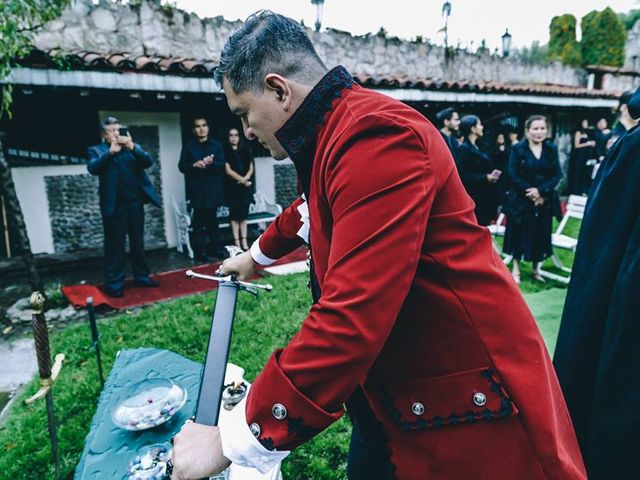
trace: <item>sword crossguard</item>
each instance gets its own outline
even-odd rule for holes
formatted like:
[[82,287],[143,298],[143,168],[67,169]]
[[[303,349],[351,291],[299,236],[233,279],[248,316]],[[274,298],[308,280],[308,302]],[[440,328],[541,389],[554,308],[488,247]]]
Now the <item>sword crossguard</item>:
[[51,377],[47,378],[41,379],[41,386],[39,390],[31,397],[25,400],[25,404],[33,404],[38,400],[44,398],[51,389],[57,380],[60,374],[65,358],[65,354],[57,354],[54,359],[54,363],[51,370]]
[[258,290],[256,289],[261,289],[267,291],[271,291],[274,287],[269,284],[260,284],[241,281],[236,278],[235,275],[221,276],[215,276],[197,273],[192,270],[187,270],[186,275],[191,278],[197,278],[214,281],[221,283],[231,283],[237,286],[239,289],[244,290],[257,296]]

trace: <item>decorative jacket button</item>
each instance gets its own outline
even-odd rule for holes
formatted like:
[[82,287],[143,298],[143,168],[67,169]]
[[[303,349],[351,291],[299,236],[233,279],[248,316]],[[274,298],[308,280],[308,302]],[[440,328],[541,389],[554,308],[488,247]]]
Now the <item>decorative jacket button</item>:
[[421,415],[424,413],[425,409],[424,405],[423,404],[419,402],[415,402],[412,406],[412,412],[416,415]]
[[272,413],[274,417],[278,420],[283,420],[287,415],[287,410],[284,405],[277,403],[279,404],[275,404],[272,408]]
[[473,403],[478,406],[484,406],[487,402],[486,394],[479,392],[473,395]]
[[257,438],[260,436],[261,432],[261,428],[258,424],[254,422],[249,426],[251,433]]

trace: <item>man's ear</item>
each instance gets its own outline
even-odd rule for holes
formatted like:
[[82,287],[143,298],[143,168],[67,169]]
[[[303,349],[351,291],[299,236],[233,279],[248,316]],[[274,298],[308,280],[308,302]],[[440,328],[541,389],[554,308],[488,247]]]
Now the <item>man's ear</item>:
[[285,111],[290,108],[292,97],[292,91],[288,81],[278,74],[271,73],[265,76],[264,83],[265,93],[274,95]]

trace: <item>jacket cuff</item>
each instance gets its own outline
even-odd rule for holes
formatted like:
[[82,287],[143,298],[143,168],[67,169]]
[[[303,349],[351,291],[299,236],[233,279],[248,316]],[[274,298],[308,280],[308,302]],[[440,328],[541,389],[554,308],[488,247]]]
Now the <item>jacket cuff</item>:
[[246,397],[233,408],[229,414],[222,416],[219,428],[223,453],[226,458],[236,465],[257,469],[260,473],[265,474],[274,468],[285,458],[289,455],[290,451],[270,451],[259,443],[246,421]]
[[343,409],[336,412],[328,412],[318,405],[295,386],[278,364],[278,358],[282,350],[277,350],[271,357],[264,369],[252,384],[253,394],[247,395],[247,402],[246,415],[248,423],[255,426],[258,441],[268,449],[291,450],[302,444],[333,423],[343,415]]
[[278,259],[273,259],[265,255],[260,248],[259,243],[261,236],[255,240],[251,246],[250,250],[250,254],[253,259],[257,264],[265,266],[270,265]]

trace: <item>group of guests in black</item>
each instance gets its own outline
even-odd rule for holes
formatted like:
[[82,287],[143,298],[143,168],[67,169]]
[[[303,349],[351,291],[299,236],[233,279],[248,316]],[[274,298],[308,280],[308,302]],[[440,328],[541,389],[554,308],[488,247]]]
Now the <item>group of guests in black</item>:
[[[484,126],[477,115],[466,115],[461,118],[454,108],[447,108],[437,113],[436,121],[442,135],[454,158],[463,184],[475,203],[475,212],[479,224],[486,226],[496,222],[499,212],[503,213],[506,219],[503,252],[513,257],[512,275],[518,284],[521,279],[520,262],[525,261],[533,263],[532,276],[535,281],[545,282],[541,272],[542,262],[552,255],[552,220],[554,216],[561,220],[562,213],[556,187],[563,177],[556,146],[548,140],[548,123],[546,117],[539,115],[530,116],[524,123],[524,139],[519,139],[517,129],[511,126],[505,126],[495,134],[493,145],[485,141]],[[575,142],[569,170],[569,193],[586,194],[590,185],[593,168],[606,152],[607,147],[620,133],[608,129],[606,119],[598,121],[598,129],[590,129],[586,120],[575,134]]]
[[186,197],[192,210],[192,243],[196,259],[203,261],[209,261],[211,256],[223,257],[218,229],[218,219],[216,213],[219,207],[225,205],[229,208],[229,218],[235,246],[245,250],[249,248],[247,237],[247,222],[249,207],[253,197],[253,178],[255,170],[254,161],[249,149],[242,142],[239,129],[231,128],[227,130],[227,137],[224,144],[210,137],[209,125],[205,117],[193,118],[192,130],[193,136],[183,147],[178,167],[185,176]]
[[[105,282],[103,290],[108,296],[118,298],[124,296],[126,245],[128,237],[130,262],[133,272],[134,286],[153,288],[160,286],[158,281],[151,278],[144,247],[145,203],[160,207],[161,201],[145,171],[152,166],[154,160],[139,144],[135,143],[130,131],[117,118],[109,116],[102,121],[102,142],[88,149],[88,172],[99,177],[99,197],[104,236]],[[227,138],[224,144],[210,137],[207,119],[202,115],[193,119],[191,139],[184,144],[177,167],[185,176],[186,196],[192,211],[192,242],[198,261],[209,261],[210,255],[224,257],[219,237],[217,211],[220,206],[228,205],[230,223],[235,245],[246,251],[249,247],[247,236],[247,219],[253,192],[254,161],[249,149],[242,142],[239,128],[227,129]]]

